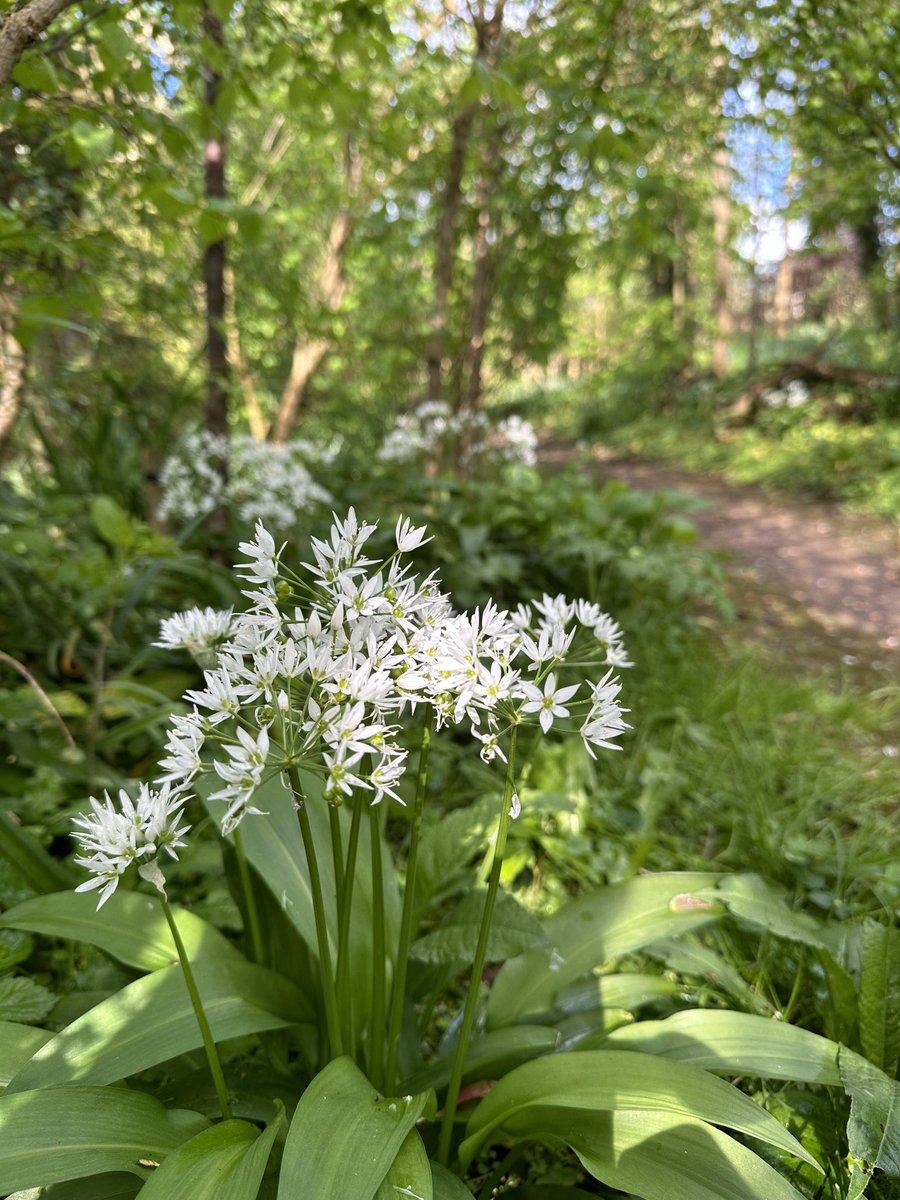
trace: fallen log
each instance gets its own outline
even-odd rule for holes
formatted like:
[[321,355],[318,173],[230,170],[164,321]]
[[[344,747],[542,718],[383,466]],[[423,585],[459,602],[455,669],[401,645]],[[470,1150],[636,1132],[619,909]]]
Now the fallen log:
[[[893,388],[900,388],[900,377],[889,376],[859,368],[821,362],[816,359],[801,359],[775,365],[748,385],[727,409],[728,424],[750,424],[757,417],[766,393],[795,381],[810,383],[828,382],[846,384],[859,391]],[[863,416],[871,410],[867,400],[842,410],[845,416]]]

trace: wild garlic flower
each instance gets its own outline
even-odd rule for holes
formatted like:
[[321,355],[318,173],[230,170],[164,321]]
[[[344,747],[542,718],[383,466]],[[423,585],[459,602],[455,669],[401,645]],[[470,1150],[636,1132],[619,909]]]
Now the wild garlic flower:
[[203,686],[185,693],[192,712],[174,717],[161,768],[161,782],[177,797],[203,774],[214,775],[219,785],[211,798],[225,803],[223,831],[229,834],[254,808],[253,797],[263,782],[297,766],[321,776],[327,801],[337,806],[356,794],[375,804],[387,797],[398,801],[408,753],[398,739],[407,713],[426,705],[436,727],[464,725],[479,744],[483,760],[505,759],[504,741],[513,725],[535,723],[545,735],[558,721],[578,720],[586,749],[608,746],[626,729],[611,668],[592,690],[584,681],[583,662],[609,663],[610,646],[625,658],[620,628],[595,605],[547,594],[510,614],[491,601],[471,612],[456,612],[435,576],[414,574],[404,555],[425,543],[427,530],[401,517],[393,530],[396,550],[382,558],[371,551],[377,526],[360,520],[352,508],[343,519],[335,516],[327,537],[311,539],[309,561],[292,565],[262,522],[257,523],[254,539],[240,544],[245,560],[237,568],[247,583],[248,610],[232,617],[227,638],[216,649],[216,663],[205,670]]
[[169,649],[186,649],[203,665],[212,665],[210,654],[221,641],[229,634],[232,623],[233,609],[219,610],[208,607],[202,610],[196,608],[174,614],[161,622],[159,640],[153,643],[154,646]]
[[181,823],[181,810],[188,797],[184,794],[173,794],[167,782],[154,788],[142,783],[134,801],[124,789],[119,790],[119,806],[104,792],[103,803],[90,796],[91,812],[73,819],[77,829],[73,836],[80,842],[83,852],[74,859],[76,863],[90,871],[93,877],[77,887],[76,892],[102,888],[97,908],[101,907],[116,889],[120,878],[131,865],[147,868],[154,864],[162,849],[177,860],[176,851],[186,845],[184,838],[191,827]]
[[[229,438],[203,432],[189,434],[163,466],[160,479],[163,495],[158,514],[161,519],[186,523],[199,519],[222,505],[230,506],[240,519],[249,523],[261,520],[269,527],[282,531],[293,528],[302,514],[332,502],[331,495],[313,476],[333,463],[339,444],[317,446],[305,439],[293,439],[279,446],[247,435],[235,435]],[[227,472],[223,475],[219,463],[227,463]]]
[[422,403],[411,413],[400,414],[377,452],[378,460],[385,462],[409,463],[432,456],[455,443],[466,463],[517,462],[532,467],[536,462],[537,436],[533,427],[527,420],[515,415],[493,423],[485,412],[454,412],[445,402],[429,400]]

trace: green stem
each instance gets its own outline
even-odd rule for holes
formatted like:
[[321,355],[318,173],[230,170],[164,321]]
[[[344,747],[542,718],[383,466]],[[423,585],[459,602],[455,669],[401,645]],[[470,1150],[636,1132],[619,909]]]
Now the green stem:
[[287,770],[298,807],[298,820],[308,864],[311,895],[314,912],[322,990],[331,1058],[343,1055],[343,1043],[331,957],[323,894],[314,841],[301,780],[298,769],[294,765]]
[[346,1043],[350,1053],[354,1054],[354,1042],[352,1004],[349,992],[350,931],[354,885],[363,804],[362,799],[356,796],[352,813],[348,845],[342,904],[340,912],[337,969],[337,991],[339,1007],[343,1018]]
[[249,926],[254,961],[259,964],[264,963],[264,950],[260,918],[248,862],[243,843],[240,826],[234,832],[234,844]]
[[206,1016],[184,944],[165,894],[158,889],[159,898],[176,948],[188,991],[198,1024],[206,1053],[221,1113],[224,1120],[232,1120],[232,1112],[224,1077],[215,1042]]
[[380,809],[370,805],[370,831],[373,899],[372,992],[371,1015],[369,1038],[369,1076],[375,1087],[381,1089],[384,1082],[384,1049],[386,990],[386,977],[384,915],[384,893],[381,842]]
[[345,877],[344,870],[342,838],[339,807],[329,804],[329,817],[331,836],[338,914],[342,914],[344,906]]
[[462,1020],[446,1097],[439,1142],[439,1160],[445,1166],[449,1165],[450,1144],[467,1049],[474,1023],[487,953],[491,925],[499,884],[510,818],[511,803],[514,789],[517,727],[512,727],[509,756],[502,805],[485,900]]
[[416,794],[413,808],[398,949],[391,997],[390,1020],[388,1039],[388,1054],[385,1078],[388,1094],[394,1094],[403,1017],[409,952],[412,936],[415,911],[415,892],[417,865],[427,773],[430,741],[430,728],[426,709],[426,723],[423,728],[419,757]]

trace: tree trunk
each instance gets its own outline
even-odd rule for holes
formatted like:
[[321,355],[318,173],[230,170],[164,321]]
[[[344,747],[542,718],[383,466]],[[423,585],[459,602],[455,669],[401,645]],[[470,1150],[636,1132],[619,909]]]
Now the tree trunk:
[[790,331],[791,321],[791,303],[793,291],[793,262],[786,248],[785,255],[779,264],[776,272],[773,301],[773,307],[776,335],[779,339],[784,339]]
[[[229,368],[226,323],[226,244],[223,238],[204,246],[203,269],[206,303],[206,337],[207,383],[205,408],[206,428],[212,434],[228,436],[228,410]],[[216,109],[222,79],[217,67],[208,61],[204,68],[206,117],[208,128],[204,151],[204,194],[207,202],[223,201],[226,197],[225,168],[225,133]],[[204,32],[218,50],[224,47],[222,22],[207,8],[204,13]]]
[[14,335],[14,326],[16,302],[12,288],[12,281],[7,277],[3,282],[3,290],[0,294],[0,449],[9,435],[20,409],[25,377],[25,358],[23,349]]
[[[462,201],[462,184],[468,145],[478,111],[489,108],[489,97],[482,96],[480,101],[468,104],[456,115],[451,128],[451,143],[436,233],[434,280],[434,304],[431,321],[431,331],[426,350],[426,364],[428,379],[428,399],[444,400],[444,383],[447,372],[451,369],[447,346],[447,333],[449,302],[454,276],[454,268],[457,250],[457,220]],[[498,59],[505,0],[495,0],[493,13],[488,17],[483,0],[477,3],[469,6],[476,34],[475,61],[490,70],[495,67]],[[457,376],[461,377],[463,364],[457,364]]]
[[730,304],[732,273],[732,261],[730,251],[731,210],[730,175],[727,149],[723,146],[715,151],[713,162],[713,184],[714,190],[712,202],[714,253],[714,315],[716,331],[712,347],[712,369],[715,376],[720,379],[727,373],[729,348],[733,329],[733,322]]
[[468,410],[474,412],[479,406],[482,390],[482,370],[485,347],[485,336],[493,297],[494,259],[491,242],[492,223],[491,202],[496,189],[501,163],[499,142],[501,134],[497,127],[490,132],[482,153],[482,172],[478,187],[478,221],[474,244],[474,270],[469,321],[469,334],[466,345],[464,377],[468,379],[463,403]]
[[430,336],[426,353],[428,380],[428,398],[435,400],[443,399],[445,373],[449,365],[446,350],[447,316],[449,298],[453,281],[456,252],[456,224],[462,197],[461,187],[467,148],[478,106],[474,103],[466,106],[454,119],[451,137],[451,147],[442,196],[437,231],[434,276],[435,293]]
[[[345,192],[349,205],[335,217],[331,226],[325,255],[315,289],[315,300],[330,313],[337,313],[346,291],[346,281],[343,271],[343,259],[353,226],[353,215],[349,206],[358,192],[360,180],[360,161],[354,142],[349,137],[345,143],[344,162]],[[285,442],[292,432],[307,389],[317,370],[331,347],[330,339],[310,336],[301,330],[296,337],[289,376],[285,385],[270,436],[273,443],[278,444]]]
[[0,90],[6,85],[15,67],[25,50],[35,41],[60,13],[73,4],[75,0],[32,0],[22,8],[8,14],[0,26]]

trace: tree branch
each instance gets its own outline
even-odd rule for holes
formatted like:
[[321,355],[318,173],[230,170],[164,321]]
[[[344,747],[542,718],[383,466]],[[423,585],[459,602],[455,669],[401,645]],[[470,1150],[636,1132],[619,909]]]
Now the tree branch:
[[62,11],[73,4],[75,0],[32,0],[24,7],[9,14],[0,27],[0,88],[5,86],[23,53],[44,31]]

